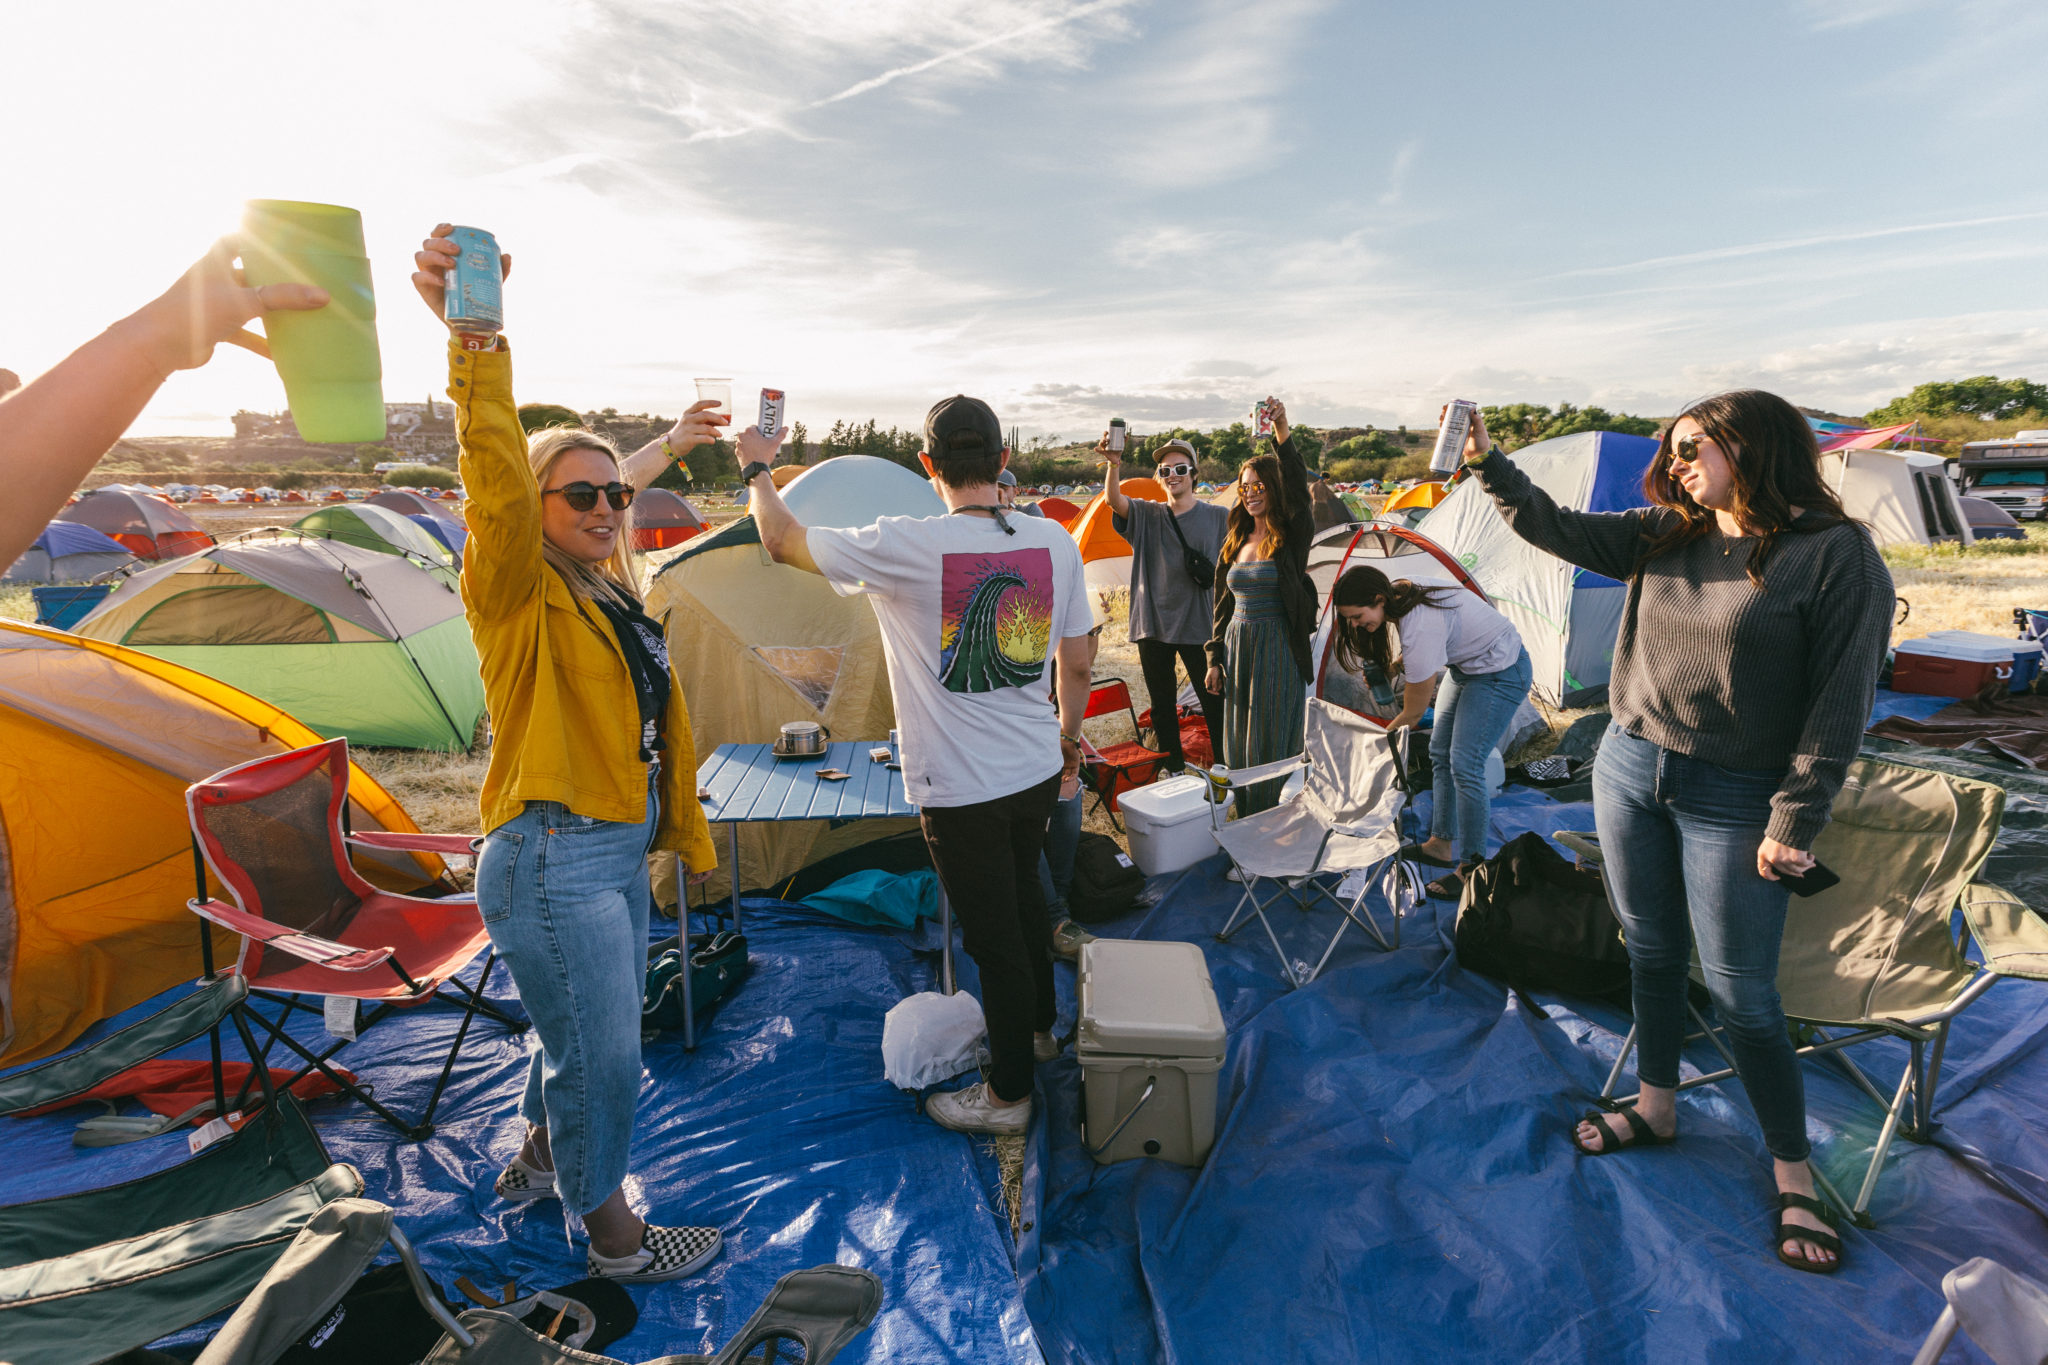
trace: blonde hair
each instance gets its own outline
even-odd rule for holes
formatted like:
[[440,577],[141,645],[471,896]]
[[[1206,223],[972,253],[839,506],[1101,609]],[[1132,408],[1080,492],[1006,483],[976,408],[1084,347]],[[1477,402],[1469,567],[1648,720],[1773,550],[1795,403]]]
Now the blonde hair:
[[[608,599],[621,605],[637,605],[639,600],[637,575],[632,552],[633,513],[629,507],[621,516],[613,551],[603,562],[593,565],[565,553],[543,538],[542,550],[545,561],[558,572],[574,595],[586,602]],[[588,450],[606,455],[618,470],[622,462],[618,450],[608,438],[582,427],[549,427],[530,436],[527,457],[538,487],[545,488],[551,468],[562,455],[574,450]]]

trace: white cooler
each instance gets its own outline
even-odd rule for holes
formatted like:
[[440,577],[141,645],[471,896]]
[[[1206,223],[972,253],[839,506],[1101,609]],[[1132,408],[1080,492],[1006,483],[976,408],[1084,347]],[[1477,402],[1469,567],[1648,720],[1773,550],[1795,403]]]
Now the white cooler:
[[1215,854],[1218,848],[1212,832],[1207,779],[1185,773],[1124,792],[1117,801],[1128,831],[1130,856],[1148,877],[1178,871]]
[[1079,962],[1079,1017],[1075,1048],[1083,1079],[1082,1137],[1097,1162],[1104,1164],[1141,1156],[1155,1156],[1186,1165],[1201,1165],[1213,1144],[1217,1113],[1218,1078],[1225,1054],[1226,1031],[1203,954],[1191,943],[1100,939],[1082,945]]

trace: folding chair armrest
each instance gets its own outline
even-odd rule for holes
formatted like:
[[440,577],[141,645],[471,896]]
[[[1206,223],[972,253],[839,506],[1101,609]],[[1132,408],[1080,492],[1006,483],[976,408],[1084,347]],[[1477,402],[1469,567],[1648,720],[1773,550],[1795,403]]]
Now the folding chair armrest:
[[1988,971],[2002,975],[2048,981],[2048,923],[2006,889],[1986,882],[1974,882],[1965,889],[1961,904],[1966,924]]
[[249,938],[334,970],[359,972],[384,964],[392,959],[395,951],[392,947],[358,948],[303,931],[290,929],[216,900],[188,900],[188,908],[203,918]]
[[1284,776],[1308,765],[1306,754],[1298,754],[1292,757],[1261,765],[1238,769],[1226,769],[1219,772],[1214,767],[1203,774],[1218,792],[1239,790]]
[[1570,850],[1588,865],[1602,866],[1603,857],[1597,833],[1572,831],[1558,831],[1552,837],[1560,844]]
[[392,850],[430,852],[445,856],[474,856],[481,850],[482,835],[433,834],[416,832],[368,831],[347,835],[347,843],[366,847]]

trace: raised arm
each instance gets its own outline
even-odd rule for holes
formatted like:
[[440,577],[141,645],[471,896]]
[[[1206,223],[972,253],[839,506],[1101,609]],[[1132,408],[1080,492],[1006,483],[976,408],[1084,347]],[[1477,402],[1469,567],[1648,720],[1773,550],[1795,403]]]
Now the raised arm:
[[[750,507],[764,547],[776,562],[817,574],[823,574],[809,551],[807,528],[781,498],[771,472],[763,470],[749,484]],[[763,435],[755,426],[740,431],[736,442],[738,457],[743,468],[757,462],[771,465],[787,432],[785,427],[773,437]]]
[[326,292],[307,284],[274,284],[252,290],[232,263],[240,251],[235,238],[224,238],[157,299],[116,323],[0,403],[0,473],[4,473],[8,495],[0,501],[0,566],[11,565],[33,542],[110,447],[118,440],[172,372],[206,364],[218,342],[231,340],[258,350],[263,343],[240,328],[263,311],[314,309],[329,301]]
[[[466,338],[450,334],[448,395],[454,402],[469,541],[462,572],[464,603],[485,618],[505,617],[534,598],[543,569],[540,491],[528,461],[528,448],[512,391],[511,356],[503,339]],[[460,252],[450,238],[451,225],[438,225],[415,256],[414,285],[437,320],[442,320],[445,273]],[[508,275],[511,257],[505,256],[501,266]]]
[[1627,580],[1634,574],[1643,542],[1656,528],[1642,508],[1615,513],[1589,513],[1560,507],[1547,492],[1533,483],[1504,453],[1494,449],[1481,416],[1475,412],[1465,454],[1465,461],[1512,530],[1523,540],[1569,563],[1616,580]]
[[1103,460],[1105,471],[1105,497],[1112,513],[1114,529],[1120,534],[1124,534],[1130,512],[1131,500],[1121,487],[1121,466],[1124,452],[1112,450],[1109,445],[1109,437],[1106,431],[1099,441],[1095,451]]
[[700,400],[689,407],[667,433],[648,442],[621,460],[622,478],[640,490],[651,486],[671,462],[684,465],[687,474],[686,456],[693,450],[716,440],[721,433],[719,426],[709,413],[717,406],[716,400]]
[[1285,527],[1286,543],[1289,547],[1298,547],[1305,563],[1307,548],[1314,537],[1314,518],[1308,471],[1293,443],[1284,405],[1278,399],[1269,397],[1274,421],[1274,448],[1287,489],[1283,504],[1288,510],[1288,519]]

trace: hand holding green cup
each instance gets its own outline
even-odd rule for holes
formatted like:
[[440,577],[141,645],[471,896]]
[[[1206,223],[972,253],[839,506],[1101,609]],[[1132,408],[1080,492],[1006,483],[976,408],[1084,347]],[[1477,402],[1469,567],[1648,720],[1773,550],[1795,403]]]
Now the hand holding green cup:
[[[386,430],[372,281],[359,212],[341,206],[278,200],[251,200],[246,204],[240,238],[246,284],[260,291],[267,285],[297,284],[314,286],[329,294],[329,306],[310,311],[265,311],[263,318],[268,353],[277,366],[300,437],[312,443],[357,443],[382,441]],[[258,340],[245,334],[242,344]]]

